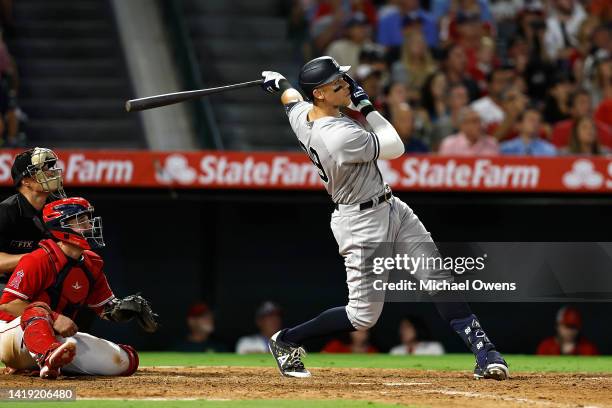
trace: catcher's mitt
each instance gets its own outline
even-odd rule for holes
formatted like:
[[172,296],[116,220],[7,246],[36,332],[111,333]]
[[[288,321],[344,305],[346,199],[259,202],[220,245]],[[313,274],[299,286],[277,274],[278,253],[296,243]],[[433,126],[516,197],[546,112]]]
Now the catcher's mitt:
[[137,322],[146,332],[151,333],[155,332],[158,328],[159,324],[156,320],[159,316],[153,312],[148,301],[138,294],[128,296],[122,299],[114,299],[108,303],[102,315],[109,320],[118,322],[131,320],[132,318],[136,318]]

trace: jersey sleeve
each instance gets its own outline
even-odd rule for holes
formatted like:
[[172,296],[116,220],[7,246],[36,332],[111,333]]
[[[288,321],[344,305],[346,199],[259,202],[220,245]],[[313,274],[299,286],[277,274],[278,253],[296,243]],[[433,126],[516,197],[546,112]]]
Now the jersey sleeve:
[[7,284],[4,289],[2,298],[4,304],[16,299],[31,301],[40,290],[43,289],[46,278],[45,273],[45,266],[41,259],[32,254],[28,254],[22,258],[11,275]]
[[8,211],[8,207],[4,205],[0,205],[0,252],[5,252],[10,242],[10,237],[9,237],[12,220]]
[[86,300],[87,306],[92,309],[97,313],[101,312],[105,304],[112,300],[115,297],[113,292],[109,285],[106,277],[104,273],[101,273],[99,277],[95,281],[93,290]]
[[321,127],[321,131],[327,133],[323,137],[330,154],[339,164],[352,163],[362,163],[377,160],[380,152],[380,148],[378,138],[375,133],[368,131],[357,124],[348,121],[339,122],[332,122]]
[[295,102],[284,105],[286,113],[293,131],[297,135],[298,131],[301,126],[306,126],[307,119],[305,115],[310,108],[311,104],[304,101]]

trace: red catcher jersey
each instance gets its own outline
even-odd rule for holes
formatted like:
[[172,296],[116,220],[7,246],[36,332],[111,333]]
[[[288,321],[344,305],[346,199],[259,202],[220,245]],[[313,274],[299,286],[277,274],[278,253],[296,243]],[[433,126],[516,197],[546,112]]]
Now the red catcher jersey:
[[[100,313],[104,305],[115,297],[102,270],[103,262],[99,255],[91,251],[84,251],[82,259],[78,262],[69,259],[53,240],[45,240],[40,243],[42,247],[35,250],[22,258],[12,274],[6,286],[0,299],[0,304],[8,303],[16,299],[21,299],[29,302],[42,301],[53,307],[52,287],[58,283],[58,274],[69,262],[73,262],[72,266],[67,269],[63,283],[57,289],[57,305],[52,309],[73,319],[79,306],[85,305]],[[10,314],[0,311],[0,320],[9,321],[15,318]],[[91,272],[91,284],[85,269]]]

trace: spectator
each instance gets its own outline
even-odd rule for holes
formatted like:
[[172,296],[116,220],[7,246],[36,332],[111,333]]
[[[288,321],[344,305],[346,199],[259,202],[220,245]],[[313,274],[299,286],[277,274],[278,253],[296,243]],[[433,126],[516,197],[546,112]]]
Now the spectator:
[[406,316],[400,321],[399,332],[401,343],[391,349],[389,353],[392,355],[441,355],[445,353],[443,345],[439,342],[430,340],[429,330],[422,319],[416,316]]
[[555,77],[546,99],[543,113],[544,119],[547,123],[554,124],[570,117],[570,96],[573,91],[573,84],[568,75],[560,71]]
[[470,101],[472,101],[479,97],[480,93],[477,83],[467,75],[467,61],[465,52],[458,44],[452,44],[445,49],[443,57],[443,67],[447,80],[452,85],[462,83],[467,89],[470,97]]
[[456,37],[453,41],[459,44],[466,52],[469,71],[473,70],[477,62],[477,54],[480,47],[482,38],[488,34],[480,19],[480,11],[474,11],[472,12],[461,12],[457,14],[455,19]]
[[[579,89],[570,96],[570,110],[571,118],[558,122],[554,127],[552,133],[551,142],[558,148],[568,147],[573,128],[576,120],[584,117],[593,118],[593,112],[590,93],[584,89]],[[594,123],[596,127],[595,131],[598,137],[598,141],[607,146],[612,148],[612,135],[610,127],[601,121],[595,120]]]
[[414,21],[418,21],[423,34],[429,47],[435,48],[438,43],[438,29],[436,23],[430,14],[420,7],[419,0],[399,0],[399,2],[397,10],[390,10],[383,16],[379,20],[377,42],[389,48],[401,46],[404,40],[404,36],[402,32],[404,17],[407,16]]
[[392,69],[393,71],[392,76],[394,80],[403,82],[407,85],[411,95],[418,95],[426,80],[430,75],[436,71],[437,65],[431,55],[421,31],[416,31],[408,35],[401,50],[400,60],[393,65]]
[[599,354],[596,346],[588,340],[583,337],[580,332],[582,328],[582,319],[579,311],[572,307],[562,307],[557,314],[557,318],[556,335],[542,340],[537,349],[537,355],[595,355]]
[[506,140],[517,136],[516,128],[521,118],[522,113],[525,111],[528,103],[528,98],[517,88],[513,87],[506,90],[503,94],[502,100],[503,102],[503,113],[504,119],[500,124],[494,123],[489,125],[486,131],[494,136],[498,140]]
[[524,76],[527,82],[529,97],[539,103],[546,94],[549,86],[549,79],[553,76],[556,71],[556,67],[552,64],[552,60],[549,56],[545,45],[546,23],[543,5],[539,2],[535,2],[527,3],[518,18],[518,36],[524,38],[528,47],[528,61],[526,67],[520,71]]
[[255,322],[259,330],[259,333],[243,337],[238,340],[236,347],[236,353],[238,354],[269,353],[268,345],[268,341],[271,336],[282,328],[282,309],[275,303],[270,301],[266,301],[258,307],[255,316]]
[[[314,14],[310,29],[310,35],[313,41],[314,54],[319,54],[324,50],[335,40],[342,36],[344,26],[352,14],[352,12],[343,7],[342,0],[328,0],[320,3]],[[322,6],[324,11],[320,10]]]
[[175,351],[188,352],[223,352],[227,351],[226,347],[212,338],[215,327],[214,317],[212,312],[206,303],[202,302],[191,304],[187,314],[186,321],[189,331],[187,337],[175,347]]
[[493,20],[488,0],[461,0],[457,1],[449,0],[431,0],[431,6],[432,14],[436,22],[438,22],[445,16],[455,14],[460,11],[470,11],[479,10],[481,21],[486,22],[493,22]]
[[460,114],[463,109],[468,106],[469,100],[467,89],[461,84],[455,84],[457,85],[451,86],[448,97],[448,109],[445,115],[439,118],[433,126],[431,140],[429,141],[432,151],[437,151],[441,140],[450,135],[458,131],[460,126],[459,121]]
[[441,70],[430,75],[426,80],[423,86],[421,104],[426,111],[430,119],[433,123],[437,122],[439,118],[444,116],[447,111],[447,105],[446,101],[448,93],[447,94],[448,85],[445,74]]
[[324,353],[379,353],[378,349],[374,346],[370,344],[370,333],[367,329],[363,331],[353,331],[348,334],[349,340],[347,343],[337,339],[332,340],[325,345],[321,351]]
[[568,148],[564,150],[568,153],[574,155],[599,155],[604,153],[604,148],[600,145],[597,128],[593,119],[589,117],[585,116],[575,120],[573,126],[572,125],[571,137]]
[[553,6],[546,21],[546,31],[544,39],[546,51],[550,59],[568,59],[573,51],[573,48],[578,45],[577,38],[578,31],[583,21],[587,16],[585,10],[579,2],[574,0],[552,0]]
[[355,71],[355,78],[361,85],[369,96],[372,104],[378,108],[382,104],[380,96],[381,96],[382,84],[382,72],[369,65],[360,65]]
[[460,133],[446,137],[441,144],[439,154],[444,155],[471,156],[493,156],[498,154],[498,146],[497,142],[494,138],[483,133],[482,122],[478,113],[469,107],[464,109],[460,112],[458,121],[460,129]]
[[495,52],[495,44],[491,37],[482,37],[479,41],[479,46],[476,55],[476,60],[474,65],[469,67],[470,75],[477,83],[482,94],[487,90],[487,79],[497,64]]
[[594,106],[599,106],[606,97],[606,96],[611,94],[612,88],[612,55],[607,51],[603,51],[598,54],[595,64],[594,73],[594,78],[592,88],[588,90],[591,91]]
[[530,107],[520,117],[519,132],[519,136],[511,140],[501,143],[500,148],[501,153],[507,155],[549,156],[556,156],[556,149],[552,144],[540,138],[541,124],[541,115],[539,111]]
[[514,75],[513,71],[507,67],[500,67],[494,69],[487,78],[487,83],[488,95],[480,98],[471,104],[471,108],[475,110],[480,116],[484,126],[488,129],[498,125],[504,121],[505,115],[502,102],[505,91],[511,86]]
[[420,140],[414,136],[414,114],[408,103],[402,103],[391,110],[391,119],[390,121],[398,133],[404,144],[405,148],[405,153],[409,154],[412,153],[425,153],[429,152],[428,147]]
[[359,56],[364,45],[370,41],[371,32],[371,28],[365,15],[361,13],[355,13],[347,23],[345,33],[345,38],[333,41],[324,53],[334,58],[339,64],[351,66],[350,75],[354,74],[356,68],[359,64]]

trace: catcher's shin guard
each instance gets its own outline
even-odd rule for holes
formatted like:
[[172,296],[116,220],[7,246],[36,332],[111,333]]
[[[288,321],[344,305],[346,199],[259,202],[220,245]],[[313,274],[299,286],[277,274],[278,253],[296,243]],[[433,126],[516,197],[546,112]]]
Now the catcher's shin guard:
[[42,302],[34,302],[26,307],[21,317],[21,327],[24,332],[23,337],[24,344],[28,351],[36,355],[36,360],[40,366],[44,364],[45,358],[49,351],[58,347],[61,343],[57,341],[53,327],[53,323],[58,314],[52,312],[48,305]]
[[136,372],[138,368],[139,364],[139,359],[137,351],[133,347],[129,345],[119,344],[118,346],[127,353],[129,361],[128,368],[119,375],[124,376],[130,376]]
[[466,318],[462,319],[455,319],[451,321],[451,326],[464,341],[475,356],[476,362],[474,373],[474,378],[490,378],[498,380],[506,380],[509,376],[508,365],[499,352],[495,350],[495,345],[491,342],[481,326],[476,316],[472,314]]

